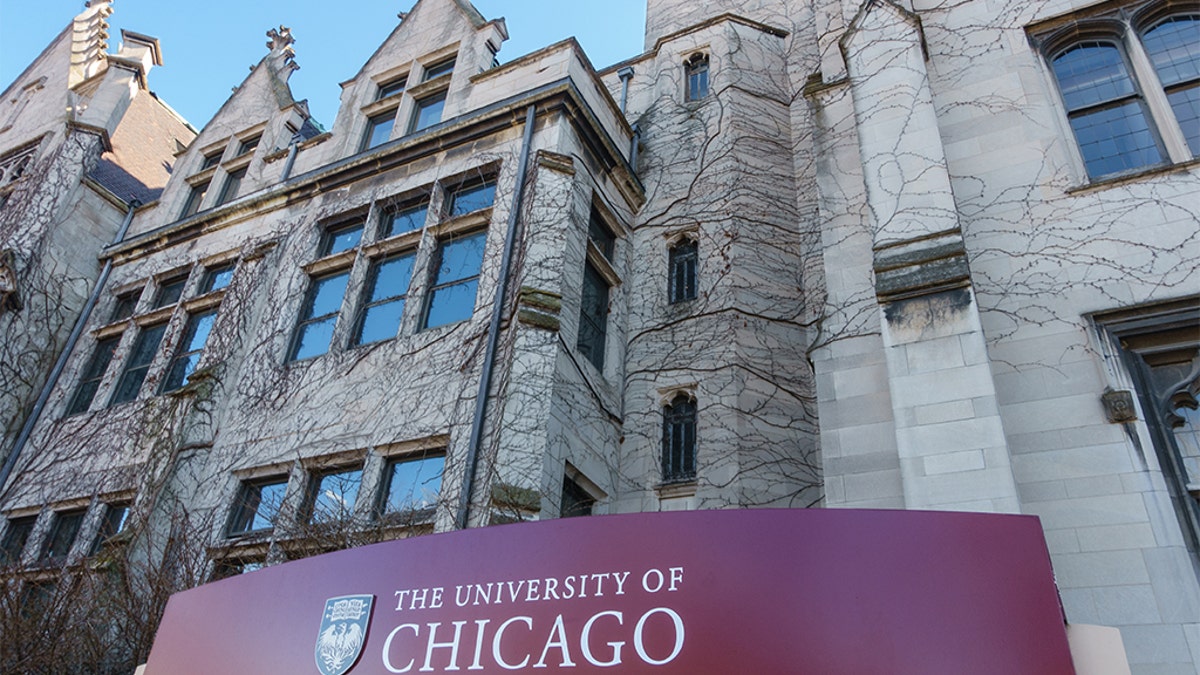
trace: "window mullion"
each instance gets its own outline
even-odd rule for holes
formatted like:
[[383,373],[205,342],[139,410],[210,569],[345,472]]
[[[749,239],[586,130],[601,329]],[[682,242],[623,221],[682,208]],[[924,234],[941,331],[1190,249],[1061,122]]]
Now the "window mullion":
[[1135,79],[1140,87],[1150,115],[1158,132],[1160,140],[1171,162],[1178,163],[1190,160],[1191,154],[1182,130],[1177,121],[1163,86],[1141,42],[1139,34],[1131,27],[1127,27],[1125,34],[1125,46]]

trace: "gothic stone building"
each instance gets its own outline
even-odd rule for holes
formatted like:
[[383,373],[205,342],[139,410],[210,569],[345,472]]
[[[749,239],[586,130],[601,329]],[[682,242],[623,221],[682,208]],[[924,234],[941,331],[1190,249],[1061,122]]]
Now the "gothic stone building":
[[93,2],[4,92],[0,107],[0,372],[2,556],[11,568],[33,576],[83,561],[117,540],[151,558],[155,533],[188,531],[205,580],[365,541],[519,520],[674,509],[843,507],[990,511],[1040,516],[1068,621],[1119,626],[1134,673],[1194,675],[1200,662],[1200,358],[1200,50],[1200,6],[1189,0],[1061,0],[801,2],[797,0],[649,1],[644,52],[598,72],[573,39],[498,63],[507,28],[461,0],[420,0],[343,88],[338,116],[324,128],[287,86],[296,53],[287,29],[270,31],[269,52],[199,133],[146,90],[147,72],[162,60],[157,40],[126,31],[116,54],[102,44],[109,2]]

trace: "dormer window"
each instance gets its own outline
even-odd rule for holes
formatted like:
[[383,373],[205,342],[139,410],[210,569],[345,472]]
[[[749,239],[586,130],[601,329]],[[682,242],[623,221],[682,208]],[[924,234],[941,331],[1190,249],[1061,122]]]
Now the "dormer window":
[[383,113],[373,116],[368,119],[367,131],[363,143],[363,150],[369,149],[387,142],[390,138],[395,123],[396,109],[391,109]]
[[376,100],[380,100],[394,96],[405,91],[407,84],[407,77],[401,77],[380,85]]
[[260,134],[241,141],[239,145],[237,156],[242,156],[252,152],[259,144],[261,139],[261,134]]
[[456,63],[456,59],[452,57],[426,67],[423,77],[423,82],[432,80],[452,73]]
[[447,94],[443,91],[439,93],[417,101],[416,110],[409,133],[413,133],[437,124],[441,121]]
[[202,171],[215,166],[219,163],[223,154],[223,148],[222,148],[204,156],[200,169]]

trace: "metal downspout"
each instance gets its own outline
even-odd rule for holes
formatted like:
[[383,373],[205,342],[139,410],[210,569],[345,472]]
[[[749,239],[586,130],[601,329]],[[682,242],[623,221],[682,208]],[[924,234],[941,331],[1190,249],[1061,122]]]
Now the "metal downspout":
[[620,102],[620,113],[626,114],[627,101],[630,82],[634,74],[634,68],[627,66],[618,70],[617,74],[622,83],[621,97]]
[[507,289],[515,241],[521,199],[526,177],[528,160],[535,120],[536,106],[531,104],[527,110],[523,140],[518,162],[515,187],[508,218],[505,245],[499,273],[498,286],[494,300],[470,437],[465,472],[455,524],[456,529],[463,529],[467,527],[473,484],[477,469],[491,378],[494,370],[494,359]]
[[[86,325],[111,272],[113,263],[110,256],[105,262],[94,288],[75,323],[71,333],[36,401],[33,409],[27,418],[12,449],[0,470],[0,493],[2,493],[9,477],[43,410],[48,399],[64,369]],[[141,205],[140,200],[133,198],[129,203],[128,211],[111,245],[119,244],[126,235],[136,208]]]
[[293,136],[288,149],[288,153],[281,174],[280,182],[287,181],[290,176],[294,164],[298,149],[299,141],[297,136]]

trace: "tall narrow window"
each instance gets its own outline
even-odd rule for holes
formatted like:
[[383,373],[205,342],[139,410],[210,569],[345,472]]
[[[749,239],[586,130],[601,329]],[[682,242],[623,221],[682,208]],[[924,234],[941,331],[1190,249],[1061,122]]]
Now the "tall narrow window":
[[286,477],[278,477],[244,482],[241,486],[227,533],[230,537],[242,534],[267,531],[273,528],[285,495],[287,482]]
[[473,314],[480,272],[488,232],[482,231],[442,242],[436,254],[433,284],[430,292],[422,328],[430,328],[467,319]]
[[198,212],[211,182],[206,180],[191,187],[190,192],[180,216],[181,219],[192,215]]
[[121,377],[109,405],[114,405],[136,399],[139,391],[148,371],[166,329],[166,323],[143,328],[134,343],[132,351],[128,359]]
[[569,517],[588,516],[592,515],[596,499],[574,480],[568,476],[564,476],[560,505],[560,517]]
[[605,356],[605,350],[609,296],[609,285],[603,276],[590,261],[585,264],[581,295],[580,322],[577,340],[577,350],[599,370],[603,371]]
[[119,534],[124,531],[129,513],[129,503],[112,503],[107,505],[105,513],[99,529],[88,555],[95,555],[108,543]]
[[1155,25],[1143,34],[1143,43],[1148,56],[1153,65],[1190,150],[1193,156],[1200,156],[1200,14],[1171,17]]
[[416,102],[416,111],[409,129],[409,134],[440,123],[447,94],[443,91],[420,100]]
[[241,188],[240,187],[247,173],[247,166],[243,168],[230,172],[227,177],[216,202],[216,205],[222,205],[236,198]]
[[9,519],[3,540],[0,544],[0,567],[17,564],[20,560],[24,549],[36,523],[36,516],[29,516],[19,518]]
[[694,480],[696,476],[696,428],[697,412],[696,403],[685,394],[678,394],[670,404],[663,409],[662,464],[663,482],[668,483]]
[[162,385],[161,391],[166,392],[181,388],[194,371],[199,360],[217,313],[217,309],[213,309],[190,316],[174,357],[173,357]]
[[1123,51],[1116,43],[1097,40],[1076,43],[1053,58],[1052,65],[1068,114],[1068,118],[1090,177],[1094,179],[1162,163],[1164,156],[1148,123],[1144,103],[1136,84],[1130,76]]
[[100,340],[97,344],[83,372],[82,377],[67,409],[67,415],[73,415],[87,411],[90,407],[101,381],[109,366],[116,349],[120,341],[120,334]]
[[63,512],[54,514],[51,528],[42,549],[40,560],[44,562],[64,562],[68,556],[77,536],[85,514],[85,510],[74,510],[76,511]]
[[393,129],[397,112],[395,108],[369,118],[365,137],[363,142],[362,151],[381,145],[389,140]]
[[318,356],[327,352],[330,347],[336,322],[349,277],[349,271],[347,270],[329,276],[312,279],[297,327],[290,358],[292,360],[300,360]]
[[389,461],[385,473],[384,487],[381,494],[379,513],[385,517],[390,514],[419,515],[430,514],[437,503],[443,476],[445,457],[441,454],[429,454],[420,456],[406,456]]
[[695,299],[697,294],[697,279],[698,245],[694,240],[685,240],[672,247],[669,252],[669,296],[671,304]]
[[686,87],[686,101],[697,101],[707,96],[709,88],[709,60],[706,54],[694,54],[685,65]]
[[352,517],[359,489],[362,482],[362,469],[360,467],[319,473],[311,476],[308,496],[305,510],[307,522],[313,523],[343,521]]
[[616,237],[608,227],[599,211],[598,207],[593,204],[589,217],[588,238],[606,258],[611,261],[614,253]]
[[372,262],[365,290],[365,303],[353,343],[364,344],[393,338],[398,334],[416,253],[407,253],[403,255]]

